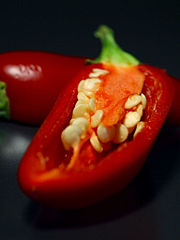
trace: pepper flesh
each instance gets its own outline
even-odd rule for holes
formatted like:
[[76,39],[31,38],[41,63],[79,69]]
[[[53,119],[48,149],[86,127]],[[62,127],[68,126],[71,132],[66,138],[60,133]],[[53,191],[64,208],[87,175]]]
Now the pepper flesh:
[[105,152],[98,153],[93,150],[89,142],[84,145],[73,168],[68,168],[72,154],[72,152],[66,152],[60,139],[60,134],[64,128],[68,125],[75,104],[77,100],[77,87],[80,81],[87,78],[94,68],[104,69],[102,64],[94,64],[85,67],[83,71],[74,79],[70,83],[65,91],[60,95],[53,108],[31,143],[20,164],[18,172],[18,178],[19,184],[24,193],[36,200],[42,203],[58,208],[77,208],[89,205],[101,200],[125,187],[136,175],[142,167],[149,152],[165,119],[171,105],[173,97],[173,85],[171,80],[164,71],[154,67],[146,65],[137,65],[137,69],[143,73],[145,78],[144,84],[142,92],[147,97],[147,106],[144,112],[143,119],[145,126],[137,135],[134,139],[130,139],[119,146],[115,145]]
[[[142,73],[138,71],[137,67],[126,67],[124,68],[108,66],[108,68],[105,64],[105,70],[110,69],[111,73],[111,74],[107,75],[102,87],[96,94],[97,102],[97,108],[102,109],[107,117],[103,119],[103,124],[107,126],[115,124],[124,117],[124,108],[125,100],[126,102],[128,96],[135,94],[139,94],[141,93],[144,81],[144,78]],[[112,85],[114,84],[113,89],[112,91]],[[117,98],[118,94],[120,96]],[[114,114],[110,114],[112,113],[112,110]]]

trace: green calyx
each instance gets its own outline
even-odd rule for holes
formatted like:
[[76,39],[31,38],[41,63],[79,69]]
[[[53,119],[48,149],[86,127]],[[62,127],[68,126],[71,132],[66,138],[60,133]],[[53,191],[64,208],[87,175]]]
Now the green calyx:
[[119,47],[114,38],[113,30],[108,27],[104,25],[101,25],[97,30],[95,33],[95,37],[99,38],[102,44],[102,50],[99,56],[99,57],[94,60],[87,60],[87,64],[95,64],[97,63],[112,64],[124,66],[129,66],[138,65],[140,62],[134,57],[130,54],[124,51]]
[[10,117],[9,99],[8,98],[6,94],[6,84],[4,82],[0,81],[0,118],[3,117],[7,119],[11,118]]

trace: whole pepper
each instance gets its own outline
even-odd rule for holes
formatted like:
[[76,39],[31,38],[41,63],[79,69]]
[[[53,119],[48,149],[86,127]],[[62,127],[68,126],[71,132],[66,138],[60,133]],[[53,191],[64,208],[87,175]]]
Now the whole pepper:
[[[99,201],[120,190],[126,186],[136,175],[142,167],[149,152],[159,132],[169,110],[173,99],[173,86],[172,79],[161,69],[147,65],[140,64],[138,60],[118,47],[114,41],[112,31],[105,26],[101,26],[96,33],[103,43],[103,50],[99,57],[89,66],[85,66],[81,73],[69,83],[65,91],[58,98],[52,110],[39,130],[31,143],[20,164],[18,172],[18,181],[23,192],[36,201],[58,208],[74,208],[83,207]],[[145,78],[144,83],[143,92],[147,98],[147,106],[143,118],[145,126],[134,139],[130,139],[119,145],[112,145],[108,151],[100,153],[94,152],[88,140],[84,145],[75,160],[77,160],[72,165],[72,152],[65,150],[60,138],[60,136],[65,127],[69,124],[74,106],[77,100],[77,89],[79,82],[83,79],[87,79],[94,69],[107,69],[107,65],[110,72],[110,77],[115,65],[119,69],[124,66],[127,70],[132,66],[141,75]],[[114,80],[112,84],[116,84]]]
[[[52,53],[37,51],[13,51],[0,54],[0,80],[1,84],[0,93],[0,117],[5,117],[31,124],[41,124],[51,109],[58,95],[72,78],[81,70],[85,60],[84,58],[68,56]],[[6,85],[7,97],[5,94],[5,83]],[[6,103],[9,99],[9,105]]]
[[[10,118],[19,121],[30,124],[40,125],[43,121],[50,111],[58,95],[62,92],[64,88],[69,82],[79,71],[83,69],[85,61],[85,57],[75,57],[46,52],[36,51],[13,51],[0,54],[0,117]],[[180,80],[176,78],[172,77],[175,88],[175,93],[173,103],[170,111],[168,115],[168,124],[179,125],[180,123],[180,116],[179,112],[180,104]]]

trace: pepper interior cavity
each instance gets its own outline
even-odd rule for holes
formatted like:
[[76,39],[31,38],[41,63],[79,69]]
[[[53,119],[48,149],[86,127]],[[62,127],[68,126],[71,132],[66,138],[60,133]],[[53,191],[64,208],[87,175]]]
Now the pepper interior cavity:
[[[143,87],[144,77],[135,67],[113,67],[104,65],[103,68],[93,68],[89,74],[89,78],[80,81],[78,87],[77,101],[72,113],[72,117],[68,126],[62,131],[61,138],[64,146],[66,150],[73,149],[73,155],[68,167],[71,168],[74,164],[85,142],[89,141],[94,150],[100,153],[109,149],[112,144],[120,144],[127,140],[128,136],[132,133],[134,138],[143,128],[145,123],[141,119],[143,115],[143,111],[146,106],[146,96],[141,92]],[[129,73],[133,72],[135,77],[127,80],[123,85],[124,78],[126,78]]]

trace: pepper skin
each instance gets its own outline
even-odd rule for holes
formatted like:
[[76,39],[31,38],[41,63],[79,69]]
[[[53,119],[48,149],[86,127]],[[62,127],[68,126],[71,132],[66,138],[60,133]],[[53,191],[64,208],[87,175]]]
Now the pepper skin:
[[[145,78],[144,83],[143,92],[147,99],[147,106],[144,112],[143,119],[145,126],[141,131],[134,139],[130,139],[119,145],[114,145],[107,151],[100,153],[89,151],[91,147],[89,141],[82,149],[76,163],[73,168],[68,168],[72,153],[65,150],[60,139],[60,135],[64,128],[68,125],[71,118],[72,111],[77,100],[77,87],[80,81],[87,78],[94,68],[104,69],[102,63],[86,66],[78,76],[69,83],[63,95],[59,96],[52,110],[37,133],[24,156],[20,164],[18,171],[18,182],[23,192],[33,199],[41,203],[60,209],[70,209],[84,207],[102,200],[125,187],[137,174],[142,167],[149,152],[158,134],[170,108],[173,98],[173,84],[171,78],[161,69],[147,65],[136,65],[138,70],[143,73]],[[90,153],[94,153],[92,157]]]
[[[13,51],[0,54],[0,81],[6,82],[7,88],[7,93],[10,103],[10,118],[16,120],[30,124],[35,124],[40,125],[48,114],[58,95],[75,75],[84,67],[85,58],[81,57],[64,56],[59,54],[36,51]],[[180,80],[176,78],[172,77],[173,83],[174,81],[175,91],[174,100],[170,111],[168,115],[168,124],[179,125],[180,123],[180,116],[179,112],[180,104]]]
[[5,82],[7,89],[6,89],[10,104],[10,117],[11,119],[31,124],[41,124],[44,119],[47,115],[52,107],[58,95],[72,78],[82,69],[85,59],[81,57],[73,57],[52,53],[36,51],[13,51],[0,54],[0,81]]
[[168,124],[179,126],[180,124],[180,109],[179,111],[180,107],[180,80],[174,77],[171,77],[172,80],[174,85],[174,97],[172,105],[170,110],[168,114],[167,120]]

